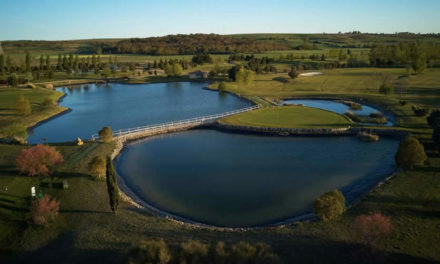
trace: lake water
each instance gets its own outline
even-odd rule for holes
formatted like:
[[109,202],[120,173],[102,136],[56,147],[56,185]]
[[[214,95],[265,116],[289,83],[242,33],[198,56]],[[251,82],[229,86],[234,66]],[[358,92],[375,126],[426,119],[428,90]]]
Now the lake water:
[[109,126],[114,130],[165,122],[225,112],[250,106],[249,102],[229,94],[220,94],[216,92],[203,89],[208,84],[193,82],[182,82],[178,83],[163,83],[130,85],[114,83],[109,86],[101,85],[75,86],[70,89],[66,87],[56,89],[67,94],[60,105],[71,108],[70,112],[60,116],[35,128],[27,140],[31,143],[40,143],[44,138],[49,142],[74,141],[78,136],[82,139],[88,139],[104,126]]
[[[375,112],[381,112],[379,110],[369,106],[362,104],[362,109],[358,110],[351,110],[350,107],[342,103],[330,100],[303,99],[295,99],[291,100],[286,100],[282,103],[301,104],[309,107],[313,107],[331,111],[340,114],[344,114],[348,109],[358,115],[368,115]],[[385,125],[390,127],[393,123],[393,117],[389,115],[385,114],[388,121]],[[371,124],[376,126],[379,124]]]
[[[198,129],[184,132],[153,137],[131,143],[117,159],[116,169],[128,186],[138,197],[161,210],[195,221],[221,226],[254,226],[277,222],[305,214],[310,213],[313,200],[323,193],[336,188],[341,189],[346,196],[348,201],[352,201],[368,190],[394,170],[394,154],[399,142],[383,137],[378,143],[364,143],[352,137],[339,137],[319,138],[262,136],[227,133],[209,129]],[[114,129],[127,128],[224,112],[250,106],[249,102],[229,94],[223,94],[203,89],[207,84],[185,82],[132,85],[123,84],[78,86],[71,88],[56,88],[67,95],[61,104],[73,110],[35,128],[28,140],[32,143],[39,143],[45,137],[49,143],[74,140],[78,137],[86,139],[103,127],[110,126]],[[299,103],[307,105],[308,100]],[[328,105],[329,101],[321,102]]]
[[119,156],[117,169],[127,185],[139,198],[164,211],[195,221],[214,225],[234,227],[243,226],[254,226],[272,223],[311,212],[311,205],[314,199],[325,192],[337,188],[343,191],[349,202],[357,198],[391,173],[394,169],[394,155],[398,144],[396,140],[382,138],[378,143],[368,143],[362,142],[353,137],[310,138],[302,137],[279,137],[248,135],[228,133],[207,129],[200,129],[150,138],[130,145]]

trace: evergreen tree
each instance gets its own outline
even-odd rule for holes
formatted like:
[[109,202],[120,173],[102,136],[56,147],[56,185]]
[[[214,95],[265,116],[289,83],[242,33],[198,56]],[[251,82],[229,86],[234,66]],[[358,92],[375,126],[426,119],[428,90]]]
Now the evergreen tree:
[[111,158],[108,155],[107,159],[106,174],[106,179],[109,198],[110,204],[111,210],[112,208],[113,213],[116,213],[119,205],[119,190],[118,188],[116,174]]
[[2,54],[0,54],[0,71],[2,74],[5,70],[5,62],[4,55]]
[[46,56],[45,69],[48,70],[50,66],[50,56],[48,55]]
[[40,71],[43,70],[44,64],[44,57],[42,54],[39,59],[39,69]]
[[31,56],[28,50],[26,50],[25,61],[25,71],[28,72],[31,70]]
[[60,53],[58,56],[57,64],[56,69],[57,67],[57,70],[61,71],[62,69],[62,58]]

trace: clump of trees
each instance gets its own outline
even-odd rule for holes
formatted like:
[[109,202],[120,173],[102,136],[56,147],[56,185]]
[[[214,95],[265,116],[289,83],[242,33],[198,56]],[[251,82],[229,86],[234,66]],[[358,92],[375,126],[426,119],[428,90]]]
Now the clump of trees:
[[253,71],[246,69],[243,67],[237,67],[235,66],[231,68],[229,72],[229,77],[236,82],[240,84],[248,85],[248,84],[252,83],[255,77],[255,73]]
[[17,113],[20,115],[27,115],[31,114],[32,110],[31,105],[29,100],[23,97],[20,97],[16,102],[15,106],[16,108]]
[[98,134],[100,139],[106,143],[113,141],[113,136],[111,128],[109,126],[105,126],[103,129],[99,130]]
[[330,221],[336,219],[342,215],[346,209],[345,204],[345,198],[343,194],[338,190],[333,190],[322,195],[314,201],[313,206],[313,211],[321,220],[326,221]]
[[54,166],[63,162],[63,158],[61,154],[54,148],[47,145],[38,144],[38,145],[30,147],[21,151],[18,156],[16,160],[16,165],[20,171],[20,172],[29,174],[27,176],[34,176],[41,175],[46,176],[50,174],[51,170]]
[[251,244],[243,242],[239,242],[228,246],[223,242],[218,242],[215,247],[197,240],[190,240],[183,242],[177,247],[169,247],[164,240],[152,240],[142,242],[135,248],[130,251],[128,255],[128,263],[134,264],[141,263],[159,263],[163,264],[170,263],[190,263],[194,264],[203,263],[223,264],[244,263],[281,263],[281,260],[268,244],[264,243]]
[[429,125],[433,128],[432,138],[438,150],[440,151],[440,110],[435,110],[431,112],[431,114],[427,117],[427,121]]
[[424,149],[423,145],[414,137],[408,137],[403,140],[400,144],[396,154],[395,155],[395,160],[397,165],[402,168],[406,170],[410,170],[414,168],[414,167],[418,165],[422,165],[427,158]]
[[58,215],[60,203],[55,199],[50,199],[52,198],[48,195],[44,195],[41,199],[33,200],[32,203],[30,210],[31,215],[33,223],[38,224],[36,225],[48,226],[56,217]]
[[116,213],[118,209],[119,203],[119,190],[117,182],[117,178],[116,173],[111,159],[108,155],[106,162],[106,177],[107,187],[109,198],[110,206],[113,213]]
[[181,65],[177,63],[171,63],[173,64],[168,64],[165,69],[165,73],[169,76],[167,77],[177,77],[181,75],[183,70]]
[[213,59],[211,55],[207,54],[197,54],[193,56],[191,62],[192,60],[193,65],[202,65],[206,63],[211,64],[209,63],[213,63]]
[[425,116],[429,113],[428,109],[421,107],[417,105],[413,105],[412,108],[413,111],[416,116],[421,116],[421,117]]
[[92,159],[88,164],[88,168],[90,171],[93,177],[97,179],[104,179],[105,174],[106,170],[106,159],[100,156],[96,156],[92,158]]

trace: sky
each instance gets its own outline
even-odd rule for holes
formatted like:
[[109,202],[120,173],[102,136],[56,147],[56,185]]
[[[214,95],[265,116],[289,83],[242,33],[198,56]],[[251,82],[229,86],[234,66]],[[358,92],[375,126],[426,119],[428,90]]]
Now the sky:
[[332,33],[354,31],[377,33],[411,32],[418,33],[440,33],[440,0],[267,0],[218,0],[214,1],[178,0],[72,0],[68,1],[58,0],[0,0],[0,40],[56,40],[102,38],[120,38],[162,36],[172,34],[208,33],[226,34],[249,33]]

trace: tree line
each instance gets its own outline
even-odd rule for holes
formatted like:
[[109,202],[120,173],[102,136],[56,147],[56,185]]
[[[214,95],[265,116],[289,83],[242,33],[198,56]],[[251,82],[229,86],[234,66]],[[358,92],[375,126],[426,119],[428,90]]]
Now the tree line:
[[191,34],[189,35],[171,35],[160,37],[138,38],[133,38],[113,43],[100,44],[100,48],[103,53],[112,54],[137,54],[160,55],[191,55],[203,53],[218,54],[241,53],[239,52],[252,53],[257,53],[270,50],[286,50],[290,48],[290,45],[258,41],[250,38],[235,37],[212,34]]

